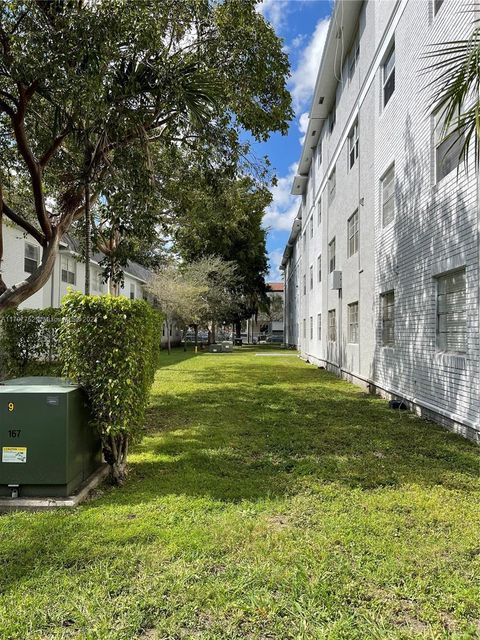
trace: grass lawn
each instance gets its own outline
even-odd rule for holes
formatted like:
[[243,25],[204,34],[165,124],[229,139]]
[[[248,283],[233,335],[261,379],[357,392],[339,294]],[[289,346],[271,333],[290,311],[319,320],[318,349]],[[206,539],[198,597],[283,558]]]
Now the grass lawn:
[[389,410],[386,403],[293,357],[259,357],[247,349],[224,355],[165,354],[156,378],[145,441],[132,452],[130,481],[123,490],[102,489],[90,502],[75,510],[0,516],[0,638],[21,640],[46,638],[175,640],[186,639],[405,639],[480,638],[480,460],[478,447],[412,415]]

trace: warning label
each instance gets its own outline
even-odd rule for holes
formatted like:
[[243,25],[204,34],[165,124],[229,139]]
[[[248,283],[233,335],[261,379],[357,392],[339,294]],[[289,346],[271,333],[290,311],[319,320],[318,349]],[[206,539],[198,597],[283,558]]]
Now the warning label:
[[27,447],[2,447],[2,463],[26,463],[27,459]]

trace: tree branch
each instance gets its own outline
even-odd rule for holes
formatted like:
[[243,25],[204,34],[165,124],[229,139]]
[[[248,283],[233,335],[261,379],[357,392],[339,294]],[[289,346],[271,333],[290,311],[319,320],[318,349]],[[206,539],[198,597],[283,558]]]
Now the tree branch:
[[59,148],[66,137],[70,131],[68,129],[64,129],[64,131],[55,138],[50,146],[44,153],[40,159],[39,164],[42,169],[47,165],[50,160]]
[[44,235],[33,225],[18,214],[16,213],[2,200],[1,204],[3,208],[3,213],[13,222],[19,226],[36,240],[40,245],[45,246],[46,244],[46,239]]

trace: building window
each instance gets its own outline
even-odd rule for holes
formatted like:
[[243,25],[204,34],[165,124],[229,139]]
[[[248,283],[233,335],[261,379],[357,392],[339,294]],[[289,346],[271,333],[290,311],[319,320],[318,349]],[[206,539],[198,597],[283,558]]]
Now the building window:
[[360,43],[358,30],[355,38],[354,43],[351,49],[349,57],[349,78],[351,81],[354,75],[355,70],[358,65],[359,55],[359,47]]
[[61,255],[61,278],[62,282],[68,284],[75,285],[76,281],[76,262],[74,258],[70,256],[66,255]]
[[381,295],[382,315],[382,342],[383,346],[394,346],[395,310],[395,303],[394,290]]
[[304,231],[303,236],[303,248],[306,249],[306,234]]
[[336,242],[335,237],[334,237],[329,244],[328,250],[329,270],[330,273],[334,271],[336,266],[336,254],[335,256],[336,250]]
[[359,320],[358,309],[358,302],[355,302],[348,305],[348,342],[354,344],[358,343],[358,324]]
[[310,229],[310,238],[313,238],[314,233],[314,229],[313,212],[312,215],[310,219],[309,225]]
[[322,337],[321,315],[322,314],[318,314],[317,317],[317,336],[319,341],[321,341]]
[[328,179],[328,188],[329,202],[330,204],[333,200],[335,196],[336,184],[336,167],[334,166],[332,170]]
[[105,285],[102,272],[94,268],[91,268],[91,277],[92,287],[94,291],[101,293],[104,291]]
[[319,226],[321,225],[322,217],[322,199],[320,195],[317,205],[317,226]]
[[134,283],[130,283],[130,292],[129,296],[131,300],[134,300],[135,298],[135,285]]
[[467,345],[466,318],[466,279],[465,268],[455,272],[444,275],[437,278],[437,344],[439,349],[450,352],[465,353]]
[[303,277],[303,295],[306,295],[306,274],[304,274]]
[[310,266],[310,290],[314,289],[313,288],[314,281],[313,270],[313,266]]
[[348,138],[349,160],[349,170],[354,166],[356,160],[358,159],[359,146],[358,123],[358,119],[354,124],[349,134]]
[[394,92],[395,88],[395,45],[392,46],[383,64],[383,106],[385,107],[389,101]]
[[303,322],[303,337],[305,340],[306,336],[306,320],[304,317]]
[[337,338],[336,315],[336,310],[328,310],[328,338],[330,342],[336,342]]
[[318,282],[320,283],[322,279],[322,270],[321,255],[319,255],[317,259],[317,272]]
[[393,164],[385,174],[381,182],[382,213],[382,224],[383,228],[393,221],[395,213],[395,168]]
[[310,340],[313,340],[313,330],[314,332],[313,323],[313,317],[310,317]]
[[30,274],[34,273],[38,266],[40,261],[40,247],[27,242],[26,241],[24,249],[24,271]]
[[457,168],[460,163],[465,142],[465,137],[463,129],[458,130],[454,121],[448,129],[445,128],[444,108],[434,113],[434,134],[435,156],[435,172],[436,182],[440,181],[452,171]]
[[320,139],[317,146],[317,167],[319,167],[321,166],[323,157],[322,156],[322,139]]
[[434,0],[433,4],[434,6],[434,15],[436,15],[440,9],[442,5],[444,0]]
[[359,214],[357,209],[352,216],[348,219],[347,226],[347,235],[348,253],[348,257],[350,257],[357,253],[359,245]]

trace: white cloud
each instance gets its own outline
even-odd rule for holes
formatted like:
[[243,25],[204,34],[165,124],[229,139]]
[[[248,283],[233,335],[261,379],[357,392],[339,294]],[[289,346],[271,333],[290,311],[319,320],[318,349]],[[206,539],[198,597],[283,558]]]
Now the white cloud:
[[303,146],[304,141],[306,132],[307,132],[309,119],[309,114],[308,112],[303,112],[300,117],[298,127],[301,134],[303,134],[301,138],[299,140],[301,146]]
[[323,50],[325,45],[329,22],[329,18],[323,18],[317,23],[314,33],[306,46],[300,55],[298,64],[291,76],[290,83],[290,87],[293,99],[293,104],[294,108],[297,113],[306,107],[310,103],[314,89],[319,66]]
[[277,33],[285,24],[289,1],[290,0],[264,0],[257,3],[256,10],[266,18],[271,24]]
[[269,254],[269,262],[270,266],[268,280],[273,281],[279,281],[283,280],[283,275],[280,270],[280,266],[282,261],[283,255],[283,249],[274,249]]
[[297,197],[290,194],[293,180],[297,170],[297,163],[290,165],[287,175],[278,178],[277,185],[271,188],[273,199],[263,219],[263,226],[274,231],[289,231],[299,208],[299,202]]

